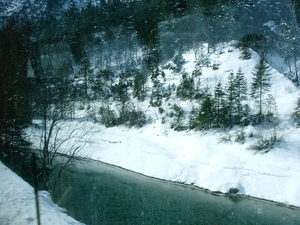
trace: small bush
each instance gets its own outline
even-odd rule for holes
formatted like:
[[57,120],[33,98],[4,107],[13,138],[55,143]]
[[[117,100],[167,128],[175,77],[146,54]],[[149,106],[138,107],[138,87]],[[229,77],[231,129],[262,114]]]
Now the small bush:
[[203,74],[202,73],[201,67],[199,68],[195,68],[195,69],[192,73],[192,77],[199,77]]
[[221,137],[219,143],[231,143],[232,142],[231,138],[232,140],[232,135],[228,134],[229,135],[225,135]]
[[131,117],[129,119],[129,126],[131,127],[135,127],[133,126],[141,128],[142,127],[147,123],[147,118],[144,112],[140,110],[134,110],[132,111],[131,112]]
[[124,124],[125,126],[132,127],[143,127],[147,122],[147,118],[144,112],[138,109],[137,110],[134,106],[123,104],[120,109],[119,116],[117,119],[117,124],[120,125]]
[[212,67],[213,70],[219,70],[220,64],[218,63],[214,63]]
[[283,134],[278,134],[277,130],[275,129],[273,129],[273,130],[265,132],[265,134],[252,145],[251,144],[250,149],[255,151],[257,152],[266,153],[268,152],[275,147],[275,145],[283,141],[285,138]]
[[117,118],[115,113],[108,105],[107,107],[101,106],[99,110],[99,114],[101,115],[100,123],[106,126],[106,127],[110,127],[118,125],[117,124]]
[[239,191],[239,189],[237,188],[230,188],[229,190],[229,194],[237,194]]
[[164,109],[161,107],[159,107],[158,110],[160,114],[163,114],[164,113]]
[[244,131],[242,130],[241,130],[236,133],[235,142],[242,144],[244,144],[246,139],[246,135]]

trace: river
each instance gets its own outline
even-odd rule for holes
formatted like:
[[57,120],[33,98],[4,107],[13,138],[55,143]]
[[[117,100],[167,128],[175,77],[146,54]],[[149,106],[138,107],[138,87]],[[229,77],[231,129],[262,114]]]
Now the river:
[[232,224],[236,225],[241,224],[269,224],[300,225],[300,211],[297,209],[293,209],[261,201],[239,197],[232,197],[216,196],[193,186],[182,185],[150,178],[115,167],[98,162],[92,161],[85,161],[82,163],[78,163],[68,169],[58,183],[53,197],[55,202],[68,210],[68,214],[76,219],[89,225],[108,224],[189,224],[222,224],[227,225]]

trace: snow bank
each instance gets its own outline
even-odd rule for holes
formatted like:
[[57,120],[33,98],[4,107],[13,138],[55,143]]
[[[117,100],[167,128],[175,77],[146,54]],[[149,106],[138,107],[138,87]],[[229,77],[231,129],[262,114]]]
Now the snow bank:
[[[168,130],[162,124],[158,123],[141,129],[109,128],[93,136],[90,144],[85,147],[81,153],[81,156],[98,160],[153,177],[162,179],[190,184],[214,191],[220,191],[227,194],[231,188],[238,188],[238,193],[264,199],[275,201],[289,205],[300,206],[300,151],[297,149],[300,144],[299,138],[300,132],[296,130],[286,136],[289,141],[285,143],[266,154],[259,154],[247,149],[252,138],[249,138],[248,144],[228,143],[221,143],[222,133],[178,132]],[[89,126],[95,126],[93,123]]]
[[[27,183],[0,162],[0,207],[0,224],[3,225],[32,225],[36,225],[37,223],[35,197],[33,188]],[[48,192],[42,190],[39,194],[40,209],[41,219],[41,224],[46,225],[48,224],[51,225],[57,224],[62,225],[68,225],[83,224],[78,222],[66,214],[66,210],[62,209],[52,202],[51,198]]]

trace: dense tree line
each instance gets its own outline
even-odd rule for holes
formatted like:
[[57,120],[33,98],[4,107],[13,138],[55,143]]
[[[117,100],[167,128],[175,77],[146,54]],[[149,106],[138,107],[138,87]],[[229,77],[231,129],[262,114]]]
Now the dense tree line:
[[10,157],[15,153],[20,154],[23,149],[29,145],[22,139],[22,129],[28,125],[31,121],[30,96],[30,86],[27,79],[27,64],[30,53],[30,43],[29,39],[30,35],[30,24],[26,21],[22,21],[17,18],[12,18],[7,26],[0,31],[0,92],[0,154]]
[[[81,10],[74,2],[66,12],[59,15],[48,13],[36,21],[29,21],[22,17],[15,17],[1,30],[0,43],[1,95],[0,101],[1,125],[0,129],[1,143],[1,151],[7,150],[10,143],[19,143],[10,139],[12,137],[20,137],[24,127],[30,123],[32,117],[41,117],[43,112],[43,104],[52,105],[59,111],[60,118],[72,118],[76,109],[75,102],[82,102],[81,107],[101,98],[105,105],[97,111],[101,116],[101,121],[108,126],[124,124],[142,126],[148,119],[140,108],[133,101],[142,102],[149,98],[149,106],[157,108],[164,118],[171,116],[173,128],[178,130],[187,129],[199,129],[222,128],[264,121],[266,115],[272,116],[273,110],[270,106],[274,99],[267,94],[270,86],[268,68],[263,57],[270,49],[271,33],[260,30],[260,33],[251,32],[256,29],[256,25],[250,22],[244,29],[243,24],[249,19],[245,15],[253,11],[250,3],[231,0],[220,0],[216,1],[200,0],[150,0],[138,1],[102,0],[99,5],[89,4]],[[183,65],[182,52],[197,48],[201,43],[208,43],[206,51],[210,53],[218,42],[240,36],[243,29],[247,33],[240,38],[241,59],[251,58],[250,48],[259,51],[262,58],[253,70],[253,81],[250,85],[251,93],[247,93],[247,86],[241,67],[238,71],[229,74],[226,86],[218,82],[214,89],[209,91],[201,86],[201,67],[191,75],[183,73],[179,86],[165,86],[165,76],[159,67],[162,63],[160,53],[162,36],[173,37],[174,51],[167,56],[174,59],[173,71],[180,73]],[[299,38],[298,32],[293,30],[289,23],[282,21],[276,37],[281,46],[276,47],[290,66],[291,78],[299,86],[299,79],[296,64],[300,55],[297,45]],[[125,60],[111,57],[113,53],[112,41],[123,36],[130,37],[124,42],[129,43],[132,37],[137,37],[140,45],[134,48],[134,41],[128,45],[131,50],[125,50]],[[184,101],[189,100],[196,102],[191,112],[184,112],[178,104],[169,105],[170,112],[162,108],[164,102],[168,102],[172,96]],[[99,53],[99,62],[108,61],[96,69],[91,62],[91,54],[87,50],[97,48],[108,54],[106,59]],[[201,15],[196,23],[186,24],[180,20],[189,11],[196,10]],[[62,5],[62,1],[47,1],[50,12]],[[27,79],[28,60],[34,71],[34,79]],[[249,97],[257,103],[257,110],[251,109],[247,102]],[[169,30],[164,34],[159,27],[164,21],[174,21],[174,23],[163,23]],[[109,105],[113,101],[118,102],[118,111],[114,113]],[[120,71],[109,66],[115,62],[121,69],[122,60],[126,61]],[[176,26],[180,29],[188,25],[179,36],[174,35]],[[138,59],[137,52],[141,47],[143,56]],[[195,55],[205,61],[201,54],[195,51]],[[63,46],[67,46],[71,54],[62,54],[67,51]],[[166,41],[166,47],[171,49],[170,42]],[[102,49],[98,46],[102,43],[107,43]],[[213,68],[217,70],[219,65],[215,64]],[[121,43],[118,50],[123,51]],[[53,54],[52,49],[56,49],[57,53]],[[128,58],[135,58],[130,63]],[[232,4],[238,5],[231,9]],[[107,120],[105,115],[110,115]]]

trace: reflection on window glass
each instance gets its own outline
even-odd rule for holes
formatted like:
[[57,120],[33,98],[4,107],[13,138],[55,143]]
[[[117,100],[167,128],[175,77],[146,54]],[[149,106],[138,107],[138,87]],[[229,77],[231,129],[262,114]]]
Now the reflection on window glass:
[[[14,182],[3,181],[0,197],[0,202],[8,211],[0,210],[0,224],[47,224],[49,216],[58,224],[72,224],[75,220],[88,224],[300,224],[300,171],[299,139],[300,111],[299,79],[300,61],[300,1],[286,0],[279,1],[269,0],[253,1],[247,0],[65,0],[1,0],[0,8],[0,170]],[[12,203],[23,197],[36,206],[26,211],[26,201],[16,209]],[[51,203],[51,197],[53,202],[67,209],[69,217],[53,213],[61,210]],[[32,186],[32,190],[11,173],[7,172],[6,165]],[[29,191],[16,195],[15,187]],[[42,210],[46,205],[51,208],[50,212]]]

